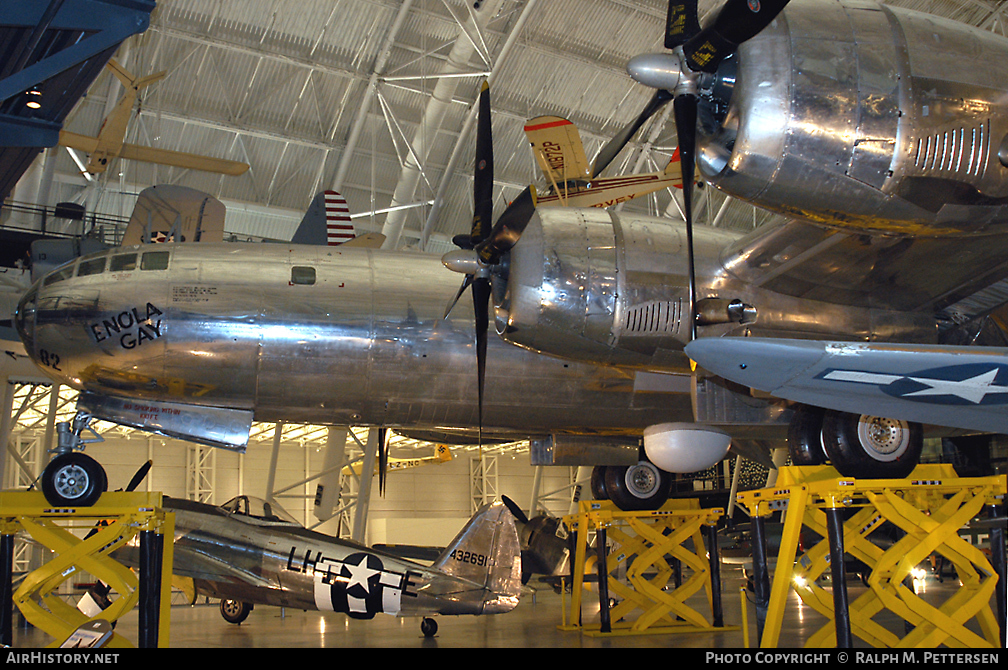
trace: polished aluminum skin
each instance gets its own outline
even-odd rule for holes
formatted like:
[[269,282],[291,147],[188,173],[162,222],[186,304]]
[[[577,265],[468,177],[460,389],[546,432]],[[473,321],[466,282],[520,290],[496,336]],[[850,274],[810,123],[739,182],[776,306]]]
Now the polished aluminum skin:
[[[446,320],[443,311],[457,289],[457,277],[434,256],[359,248],[233,243],[214,245],[201,243],[124,248],[79,259],[47,276],[24,296],[15,319],[30,356],[51,378],[85,391],[140,401],[165,401],[252,411],[256,420],[437,429],[477,426],[476,370],[471,301],[460,301]],[[606,432],[639,435],[646,425],[692,417],[687,385],[664,392],[636,392],[634,371],[580,364],[536,355],[491,337],[488,356],[484,428],[517,435]],[[93,270],[107,260],[105,271],[82,275]]]
[[[521,550],[514,516],[501,501],[483,506],[430,567],[304,528],[274,504],[243,495],[219,506],[165,497],[163,509],[175,513],[175,534],[173,548],[173,575],[192,579],[196,594],[245,602],[310,610],[343,612],[355,618],[369,619],[378,613],[400,616],[501,614],[517,606],[521,589]],[[117,551],[116,557],[126,563],[136,563],[138,548],[134,546]]]
[[[684,223],[663,219],[623,215],[605,210],[543,210],[538,211],[509,257],[506,287],[497,306],[498,332],[509,342],[537,351],[576,360],[654,371],[678,369],[682,364],[683,348],[690,340],[688,282]],[[748,235],[699,226],[694,235],[699,302],[735,300],[750,308],[733,316],[726,309],[723,319],[700,329],[702,337],[730,333],[819,338],[842,335],[863,340],[934,342],[939,337],[936,313],[919,308],[930,305],[923,296],[945,295],[965,270],[972,274],[975,268],[947,269],[940,262],[948,252],[939,243],[921,243],[902,252],[900,281],[915,290],[909,295],[884,297],[893,290],[890,274],[875,276],[860,269],[877,263],[879,256],[897,257],[885,244],[860,250],[857,240],[835,232],[794,222],[772,237],[773,227]],[[977,242],[978,253],[999,264],[996,254],[1008,251],[1006,243]],[[792,276],[774,265],[783,262],[804,280],[801,291],[785,281]],[[848,263],[859,281],[850,286],[837,267]]]
[[[997,234],[1008,221],[1008,39],[982,29],[868,0],[793,0],[769,27],[742,45],[734,58],[724,63],[715,76],[702,81],[701,123],[698,128],[698,168],[705,181],[732,195],[781,214],[826,224],[879,232],[925,234]],[[672,53],[640,55],[627,67],[633,77],[644,84],[672,90],[681,77]]]

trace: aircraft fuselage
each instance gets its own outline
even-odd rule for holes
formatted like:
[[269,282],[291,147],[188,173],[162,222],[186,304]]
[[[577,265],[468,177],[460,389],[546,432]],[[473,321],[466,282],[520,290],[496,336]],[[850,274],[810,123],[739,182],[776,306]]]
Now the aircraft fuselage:
[[[475,426],[478,418],[471,301],[462,300],[445,320],[444,309],[458,288],[458,275],[443,267],[438,257],[410,253],[315,246],[228,243],[224,244],[144,245],[84,257],[45,277],[23,299],[16,320],[32,359],[55,380],[95,394],[251,410],[257,420],[434,428]],[[513,429],[520,433],[608,430],[633,434],[654,423],[691,420],[687,359],[682,356],[682,375],[663,376],[659,390],[634,391],[640,373],[543,357],[491,337],[483,426]]]

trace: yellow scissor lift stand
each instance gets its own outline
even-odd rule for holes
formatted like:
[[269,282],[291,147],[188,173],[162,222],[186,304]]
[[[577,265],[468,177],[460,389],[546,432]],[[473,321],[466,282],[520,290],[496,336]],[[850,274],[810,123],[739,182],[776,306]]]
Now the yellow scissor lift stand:
[[[52,646],[58,646],[83,624],[91,619],[56,593],[62,583],[83,571],[109,586],[120,596],[97,617],[113,623],[136,606],[140,596],[139,579],[131,570],[111,557],[110,553],[147,530],[166,539],[161,552],[160,583],[152,585],[159,594],[157,629],[157,646],[168,646],[169,615],[174,527],[174,513],[163,511],[161,492],[106,492],[92,507],[54,508],[39,491],[0,491],[0,534],[12,536],[22,531],[34,541],[54,552],[53,558],[27,575],[13,595],[13,600],[27,621],[56,639]],[[123,636],[115,633],[105,646],[128,647],[134,646]]]
[[[713,594],[710,566],[703,535],[704,527],[714,527],[723,515],[723,509],[701,509],[697,500],[673,500],[656,511],[621,511],[608,501],[580,501],[578,513],[563,518],[572,533],[577,532],[570,614],[558,628],[562,630],[579,630],[590,636],[709,632],[739,629],[720,625],[720,594]],[[620,601],[608,611],[610,625],[582,626],[581,621],[581,605],[586,572],[593,563],[594,553],[589,555],[589,535],[591,531],[613,542],[613,549],[605,558],[606,585],[599,584],[600,596],[606,589]],[[714,624],[686,603],[686,599],[705,588],[708,602],[714,610]],[[672,581],[675,573],[669,558],[677,559],[693,573],[677,588]],[[613,576],[624,569],[626,574],[626,583]],[[684,545],[692,539],[692,548]]]
[[[738,501],[753,516],[765,517],[779,510],[786,510],[760,647],[773,648],[778,645],[788,589],[794,588],[801,601],[830,620],[807,640],[806,647],[837,646],[837,615],[833,593],[818,586],[815,580],[831,569],[826,510],[844,509],[842,535],[844,552],[864,562],[871,571],[866,581],[869,588],[849,604],[849,632],[874,647],[999,647],[999,624],[990,606],[999,575],[986,555],[957,533],[988,506],[1004,504],[1006,476],[959,478],[950,465],[919,464],[907,479],[858,479],[841,476],[832,466],[790,466],[781,468],[774,488],[738,492]],[[924,601],[905,581],[915,567],[929,558],[934,552],[952,563],[962,586],[940,606]],[[886,549],[872,542],[868,536],[885,522],[892,523],[906,534]],[[903,638],[873,619],[885,609],[913,627]],[[823,539],[796,558],[802,528],[808,528]],[[981,635],[966,627],[971,620]]]

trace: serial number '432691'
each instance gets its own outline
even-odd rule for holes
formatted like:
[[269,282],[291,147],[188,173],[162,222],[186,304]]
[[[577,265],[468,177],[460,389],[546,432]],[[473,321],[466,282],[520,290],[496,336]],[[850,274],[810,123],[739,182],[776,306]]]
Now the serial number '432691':
[[456,549],[450,553],[450,557],[460,562],[471,564],[479,566],[484,566],[488,565],[489,559],[486,555],[479,554],[475,552],[467,551]]

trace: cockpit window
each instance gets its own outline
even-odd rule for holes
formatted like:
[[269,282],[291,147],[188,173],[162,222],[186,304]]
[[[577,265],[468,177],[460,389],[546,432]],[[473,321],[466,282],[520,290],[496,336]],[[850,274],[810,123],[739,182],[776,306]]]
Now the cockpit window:
[[248,517],[264,521],[279,522],[289,524],[300,525],[292,515],[275,503],[271,503],[259,498],[242,495],[234,498],[220,506],[224,510],[230,514],[242,517]]
[[107,257],[101,255],[100,257],[83,260],[79,263],[77,274],[78,277],[88,276],[102,273],[105,269]]
[[168,268],[169,251],[151,251],[149,252],[144,252],[141,259],[141,270],[164,270]]
[[112,256],[109,266],[109,271],[113,272],[130,271],[136,269],[136,255],[135,253]]
[[45,279],[43,283],[44,286],[48,286],[56,282],[67,279],[73,276],[75,266],[74,262],[67,265],[50,273]]

